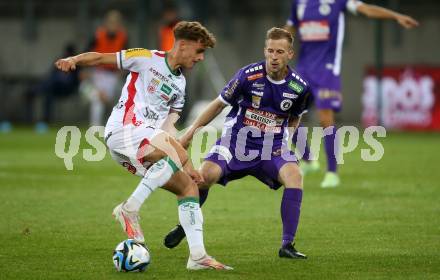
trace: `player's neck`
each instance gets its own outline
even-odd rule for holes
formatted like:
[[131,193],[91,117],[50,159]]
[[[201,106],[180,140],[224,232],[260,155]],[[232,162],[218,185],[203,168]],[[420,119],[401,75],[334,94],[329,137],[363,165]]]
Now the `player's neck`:
[[273,80],[278,81],[285,79],[288,73],[288,69],[286,66],[285,68],[277,72],[267,72],[268,76]]
[[166,58],[165,58],[168,65],[168,66],[173,73],[177,73],[179,68],[181,68],[181,66],[177,60],[176,54],[171,51],[166,53]]

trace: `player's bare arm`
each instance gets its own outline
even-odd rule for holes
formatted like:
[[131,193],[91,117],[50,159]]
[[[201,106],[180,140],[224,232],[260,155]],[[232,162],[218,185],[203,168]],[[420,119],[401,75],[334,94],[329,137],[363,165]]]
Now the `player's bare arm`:
[[179,141],[185,149],[186,148],[188,147],[190,142],[192,139],[194,134],[197,130],[199,128],[206,125],[212,121],[226,106],[226,105],[217,98],[217,99],[213,100],[208,106],[202,113],[193,123],[185,133],[179,140]]
[[397,21],[403,27],[408,29],[416,27],[419,25],[418,21],[409,16],[381,7],[369,4],[361,3],[357,8],[357,12],[358,12],[370,18],[387,19],[392,19]]
[[105,64],[110,64],[115,65],[117,64],[116,53],[105,53],[91,52],[87,52],[78,55],[57,60],[54,65],[61,71],[67,72],[75,70],[77,65],[82,66],[93,66]]
[[170,112],[164,122],[161,127],[161,129],[165,131],[170,135],[175,138],[176,136],[177,130],[175,127],[175,123],[179,120],[180,116],[179,113],[181,112],[171,109]]

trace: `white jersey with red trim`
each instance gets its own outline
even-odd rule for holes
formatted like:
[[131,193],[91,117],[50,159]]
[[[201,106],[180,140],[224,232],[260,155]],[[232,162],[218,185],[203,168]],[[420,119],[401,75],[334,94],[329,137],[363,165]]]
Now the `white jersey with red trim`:
[[173,72],[168,65],[166,53],[158,51],[138,48],[119,51],[121,52],[116,52],[118,68],[130,71],[118,102],[114,108],[106,124],[105,135],[114,129],[126,126],[142,126],[147,127],[160,128],[169,114],[170,109],[177,111],[181,111],[184,105],[186,80],[181,71]]

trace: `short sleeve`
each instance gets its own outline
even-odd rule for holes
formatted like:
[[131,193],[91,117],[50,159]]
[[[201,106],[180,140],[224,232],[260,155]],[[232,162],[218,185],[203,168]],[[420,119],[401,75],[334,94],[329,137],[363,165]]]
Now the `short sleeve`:
[[357,0],[346,0],[345,9],[352,13],[352,14],[356,15],[357,13],[357,9],[362,3],[361,1]]
[[297,7],[296,2],[297,1],[293,0],[291,6],[290,15],[287,20],[286,23],[286,25],[291,26],[297,26],[298,24],[297,11]]
[[220,100],[227,105],[236,105],[239,99],[244,82],[244,73],[243,69],[240,69],[228,83],[224,88],[220,94],[219,97]]
[[307,113],[312,101],[312,96],[308,87],[307,87],[304,93],[300,95],[296,101],[296,106],[292,106],[291,113],[292,116],[296,116],[298,117],[304,114],[305,113]]
[[183,93],[181,94],[179,94],[175,101],[170,106],[172,110],[179,111],[179,112],[182,111],[185,103],[185,94]]
[[117,64],[118,68],[122,70],[126,70],[134,72],[139,72],[148,69],[151,60],[152,54],[150,50],[141,48],[135,48],[133,49],[122,50],[119,52],[117,52]]

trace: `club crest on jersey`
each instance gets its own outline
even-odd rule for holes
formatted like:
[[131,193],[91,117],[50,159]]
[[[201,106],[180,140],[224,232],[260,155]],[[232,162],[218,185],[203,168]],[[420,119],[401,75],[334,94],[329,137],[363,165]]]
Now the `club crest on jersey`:
[[330,5],[326,3],[322,3],[319,7],[319,11],[321,15],[326,16],[330,14],[331,13],[331,9]]
[[302,92],[304,88],[300,85],[297,83],[293,81],[290,81],[288,85],[288,87],[297,92],[297,93],[301,93]]
[[147,92],[151,94],[155,92],[157,87],[160,83],[160,81],[154,78],[150,81],[150,82],[147,87]]
[[292,106],[293,104],[292,100],[288,99],[286,99],[282,101],[280,105],[281,110],[285,111],[289,110]]
[[259,96],[252,95],[252,107],[257,108],[259,108],[260,107],[261,97]]

